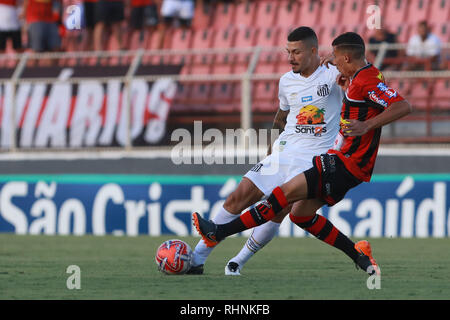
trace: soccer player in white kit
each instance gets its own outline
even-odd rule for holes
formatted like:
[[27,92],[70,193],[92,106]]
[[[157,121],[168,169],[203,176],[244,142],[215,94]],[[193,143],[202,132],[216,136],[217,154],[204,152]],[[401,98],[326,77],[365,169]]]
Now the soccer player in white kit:
[[[321,66],[318,51],[318,41],[315,33],[310,27],[300,27],[288,34],[287,51],[292,70],[283,75],[279,82],[279,93],[280,107],[274,119],[274,128],[282,131],[278,138],[269,149],[268,156],[246,173],[237,188],[226,200],[222,208],[211,221],[217,224],[223,224],[235,219],[242,211],[270,194],[275,187],[282,184],[298,174],[303,172],[312,167],[312,157],[328,151],[333,145],[338,134],[343,93],[341,86],[345,79],[341,78],[338,70],[333,66]],[[240,252],[228,262],[225,268],[225,275],[240,275],[240,271],[246,262],[275,236],[284,217],[292,210],[308,210],[308,200],[304,200],[299,206],[295,204],[272,220],[255,228]],[[190,274],[202,274],[204,263],[214,247],[208,247],[202,238],[195,248]]]

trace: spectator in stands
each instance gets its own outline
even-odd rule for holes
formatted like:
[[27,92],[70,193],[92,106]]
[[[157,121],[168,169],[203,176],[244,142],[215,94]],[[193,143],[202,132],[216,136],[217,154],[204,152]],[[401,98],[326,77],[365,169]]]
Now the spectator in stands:
[[93,40],[93,35],[96,19],[95,13],[96,11],[96,6],[99,0],[83,0],[84,14],[84,27],[85,29],[83,43],[83,49],[87,51],[94,49]]
[[[55,20],[55,16],[59,16],[59,12],[55,14],[54,9],[54,5],[58,4],[56,0],[24,0],[23,9],[26,18],[29,46],[34,52],[57,51],[61,49],[61,39],[59,33],[57,22]],[[58,6],[58,10],[62,7]]]
[[180,26],[184,28],[190,28],[194,15],[194,11],[195,7],[194,0],[163,0],[162,2],[160,14],[163,20],[160,25],[159,32],[159,36],[158,47],[160,50],[163,46],[166,33],[166,30],[172,26],[176,23]]
[[[397,42],[396,35],[390,32],[384,28],[378,28],[380,29],[375,29],[374,34],[369,39],[369,44],[379,44],[384,43],[393,44]],[[384,57],[383,63],[380,69],[384,69],[395,68],[396,64],[391,62],[393,58],[397,58],[398,54],[398,50],[392,49],[386,51]],[[371,53],[376,57],[379,51],[380,50],[372,50]]]
[[124,49],[121,33],[121,24],[124,20],[124,4],[123,0],[98,0],[95,7],[95,16],[96,22],[93,35],[94,37],[94,49],[98,51],[102,51],[107,49],[107,34],[110,33],[114,35],[118,44],[120,50]]
[[[130,4],[131,10],[129,22],[129,26],[131,30],[131,32],[138,31],[140,32],[140,43],[142,43],[144,36],[144,32],[147,28],[149,32],[153,32],[158,24],[159,20],[158,16],[158,12],[156,2],[152,0],[131,0]],[[130,48],[130,44],[131,36],[127,38],[127,48]]]
[[437,69],[439,65],[441,47],[441,43],[439,38],[431,32],[429,27],[426,21],[421,21],[418,25],[418,34],[413,35],[409,40],[406,52],[409,59],[407,69],[413,70],[416,69]]
[[21,24],[20,24],[17,4],[17,0],[0,0],[0,53],[4,53],[6,49],[7,40],[11,40],[13,49],[17,52],[23,51],[21,33]]

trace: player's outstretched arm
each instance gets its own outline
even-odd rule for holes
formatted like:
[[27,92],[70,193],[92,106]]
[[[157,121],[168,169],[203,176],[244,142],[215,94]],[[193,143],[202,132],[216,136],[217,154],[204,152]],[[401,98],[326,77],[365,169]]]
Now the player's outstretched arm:
[[[274,119],[272,129],[278,129],[280,134],[283,132],[286,124],[287,118],[289,111],[285,111],[281,109],[278,109]],[[272,151],[271,147],[274,141],[270,140],[272,141],[269,142],[267,155],[270,155]]]
[[363,135],[369,131],[378,128],[395,121],[403,117],[412,112],[412,108],[408,101],[402,100],[393,103],[381,113],[378,115],[365,121],[360,121],[352,119],[349,119],[348,122],[343,130],[345,135],[350,136],[359,136]]

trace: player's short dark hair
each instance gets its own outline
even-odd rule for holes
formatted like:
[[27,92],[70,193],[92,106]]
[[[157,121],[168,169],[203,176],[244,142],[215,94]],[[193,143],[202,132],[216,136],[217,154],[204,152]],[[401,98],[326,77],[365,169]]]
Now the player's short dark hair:
[[312,28],[304,26],[302,26],[295,29],[289,33],[287,40],[291,42],[296,41],[304,41],[308,43],[311,47],[315,47],[318,48],[318,39],[316,34]]
[[344,50],[352,54],[353,58],[358,59],[364,58],[365,54],[365,45],[364,41],[360,35],[356,33],[352,32],[347,32],[340,35],[333,40],[332,45],[338,48],[338,50]]

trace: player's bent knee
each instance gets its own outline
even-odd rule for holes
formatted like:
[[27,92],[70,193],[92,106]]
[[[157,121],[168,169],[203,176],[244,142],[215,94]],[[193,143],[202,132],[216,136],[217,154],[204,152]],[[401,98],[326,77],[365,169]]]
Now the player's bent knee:
[[243,210],[239,208],[242,207],[239,205],[240,199],[239,194],[235,191],[229,195],[225,201],[224,206],[225,209],[229,212],[234,214],[238,214]]
[[227,198],[224,204],[224,208],[228,211],[234,214],[239,214],[243,210],[247,208],[258,201],[263,197],[263,193],[254,185],[252,181],[244,177],[240,184],[238,186]]
[[304,199],[307,199],[308,195],[308,187],[306,178],[304,173],[303,173],[296,176],[281,186],[281,189],[289,203]]

